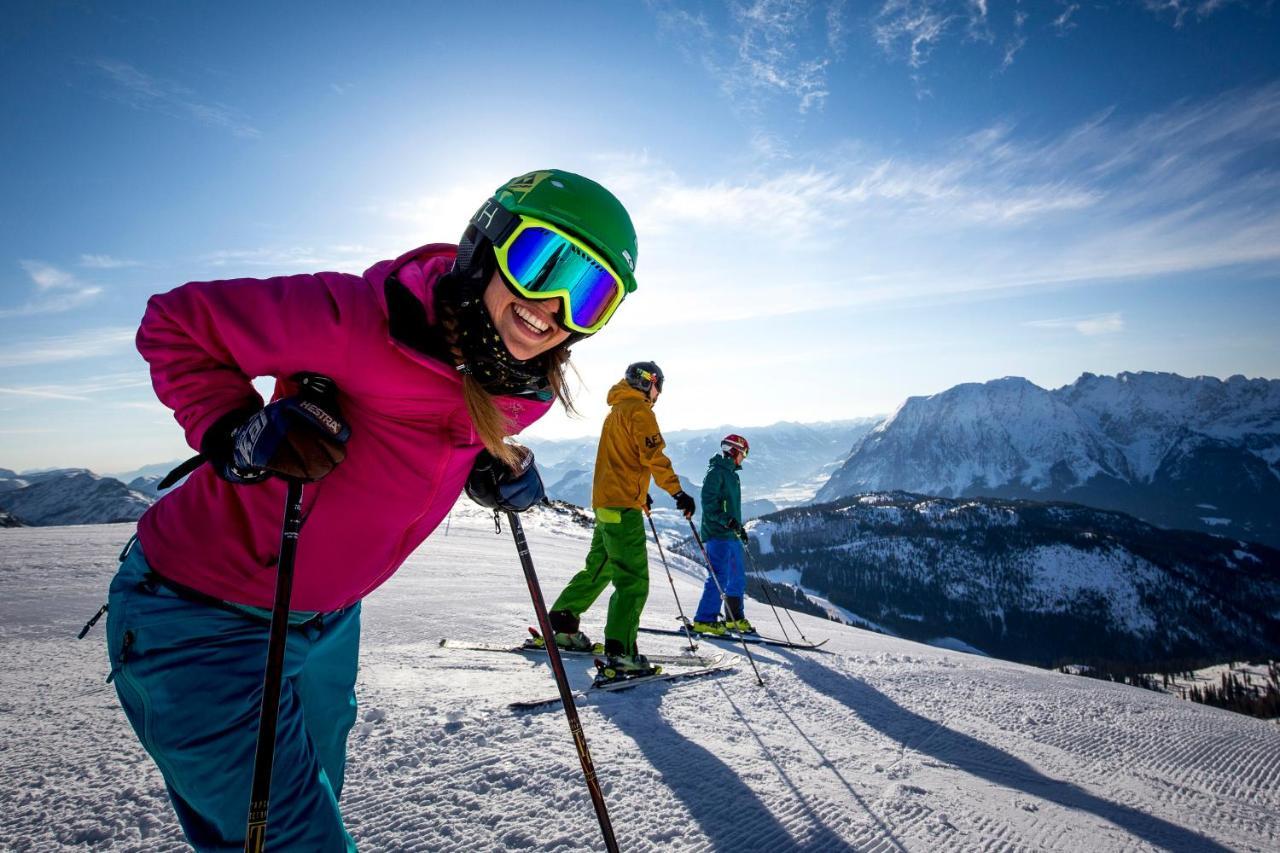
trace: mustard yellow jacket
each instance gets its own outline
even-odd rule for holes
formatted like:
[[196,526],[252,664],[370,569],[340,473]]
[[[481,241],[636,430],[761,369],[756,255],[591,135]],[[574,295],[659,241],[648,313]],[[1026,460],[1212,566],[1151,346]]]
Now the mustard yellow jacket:
[[672,495],[681,490],[680,482],[663,450],[665,443],[647,396],[622,380],[611,388],[607,400],[612,408],[604,422],[598,448],[594,474],[592,502],[594,507],[644,508],[650,477],[663,489]]

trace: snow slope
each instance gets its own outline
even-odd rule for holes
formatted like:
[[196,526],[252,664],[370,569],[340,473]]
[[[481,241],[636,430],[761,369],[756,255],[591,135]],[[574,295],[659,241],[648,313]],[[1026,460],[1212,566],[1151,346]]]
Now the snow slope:
[[[758,687],[744,666],[727,675],[595,698],[581,706],[582,718],[622,847],[628,851],[1273,850],[1280,846],[1280,726],[1146,691],[933,648],[796,614],[807,636],[832,638],[823,652],[753,648],[768,686]],[[366,603],[358,723],[352,734],[344,811],[361,849],[372,851],[599,850],[599,835],[563,716],[558,709],[516,715],[505,702],[555,691],[546,665],[524,656],[441,650],[438,638],[517,639],[532,618],[510,535],[494,536],[492,520],[461,504],[443,529]],[[105,676],[102,627],[78,643],[73,634],[100,603],[129,526],[0,529],[0,850],[183,850],[158,774],[130,732]],[[590,533],[564,515],[528,519],[531,550],[549,596],[580,565]],[[655,554],[647,625],[668,625],[676,610]],[[698,591],[696,566],[672,557],[686,610]],[[649,635],[645,649],[676,653],[680,640]],[[767,608],[754,604],[748,614],[763,627],[772,621]],[[599,633],[603,601],[584,621]],[[575,680],[585,684],[588,664],[573,664]]]

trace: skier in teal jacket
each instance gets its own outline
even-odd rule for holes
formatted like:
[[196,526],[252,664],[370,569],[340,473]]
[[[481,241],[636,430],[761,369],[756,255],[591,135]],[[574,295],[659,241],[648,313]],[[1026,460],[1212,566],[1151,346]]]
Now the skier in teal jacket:
[[[702,514],[701,533],[715,578],[708,576],[692,625],[693,631],[720,636],[729,630],[745,633],[756,633],[743,610],[745,587],[744,546],[748,537],[742,525],[740,485],[738,472],[749,451],[749,445],[745,437],[730,433],[721,442],[721,453],[711,458],[701,491]],[[717,580],[725,595],[725,619],[719,620],[720,591],[717,587]]]

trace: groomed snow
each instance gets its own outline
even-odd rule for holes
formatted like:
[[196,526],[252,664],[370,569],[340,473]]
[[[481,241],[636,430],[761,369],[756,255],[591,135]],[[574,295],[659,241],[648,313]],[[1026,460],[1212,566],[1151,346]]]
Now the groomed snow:
[[[1274,724],[1124,686],[934,648],[794,614],[807,636],[832,638],[819,653],[760,647],[751,649],[768,684],[758,687],[745,666],[726,675],[596,698],[580,705],[582,719],[622,848],[629,851],[945,851],[949,850],[1178,851],[1273,850],[1280,846],[1280,732]],[[439,649],[440,637],[516,641],[533,619],[510,535],[494,536],[492,520],[461,504],[449,523],[365,604],[359,722],[352,733],[344,813],[363,851],[598,850],[599,834],[561,710],[516,714],[505,703],[555,692],[546,664],[524,656]],[[184,850],[159,774],[132,735],[105,677],[103,627],[77,643],[74,633],[101,603],[128,525],[0,530],[0,845],[0,850]],[[549,597],[581,564],[590,531],[548,516],[528,519],[531,550]],[[670,626],[676,609],[655,552],[646,625]],[[669,554],[686,612],[701,588],[697,566]],[[645,650],[676,653],[680,639],[641,635]],[[748,615],[764,630],[771,628],[768,607],[749,603]],[[603,600],[584,620],[597,636],[604,618]],[[574,663],[574,679],[585,686],[589,664]]]

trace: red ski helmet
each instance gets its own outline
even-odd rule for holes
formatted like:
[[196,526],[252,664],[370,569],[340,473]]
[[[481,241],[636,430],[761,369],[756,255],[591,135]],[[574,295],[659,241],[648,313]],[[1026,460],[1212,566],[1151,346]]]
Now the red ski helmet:
[[737,434],[728,434],[722,440],[720,445],[722,452],[734,458],[739,463],[747,457],[749,453],[749,443],[745,437]]

